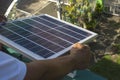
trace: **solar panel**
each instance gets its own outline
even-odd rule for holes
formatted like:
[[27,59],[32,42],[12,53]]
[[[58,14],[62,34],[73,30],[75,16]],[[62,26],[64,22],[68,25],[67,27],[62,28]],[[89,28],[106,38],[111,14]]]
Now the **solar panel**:
[[44,15],[34,16],[29,18],[16,20],[11,22],[7,22],[6,25],[1,26],[0,29],[0,42],[1,42],[13,48],[29,58],[33,60],[46,59],[54,58],[59,56],[63,54],[69,50],[71,50],[70,49],[74,43],[78,42],[81,43],[88,41],[94,38],[97,34],[93,32],[87,30],[74,25],[64,21],[58,19],[53,17],[46,14],[42,14]]

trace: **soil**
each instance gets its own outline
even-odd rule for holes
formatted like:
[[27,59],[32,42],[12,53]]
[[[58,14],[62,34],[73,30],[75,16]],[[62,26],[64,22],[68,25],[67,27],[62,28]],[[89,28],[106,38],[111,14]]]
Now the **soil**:
[[97,59],[98,59],[107,54],[114,54],[118,53],[119,50],[114,46],[120,44],[120,16],[114,16],[106,14],[104,14],[103,13],[102,18],[100,21],[99,25],[97,25],[94,31],[99,34],[98,35],[98,36],[93,42],[89,43],[89,47],[90,46],[92,51]]

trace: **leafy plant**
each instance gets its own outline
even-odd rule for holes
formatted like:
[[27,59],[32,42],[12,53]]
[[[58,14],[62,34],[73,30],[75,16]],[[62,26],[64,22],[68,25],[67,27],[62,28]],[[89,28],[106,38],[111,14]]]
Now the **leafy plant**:
[[8,16],[7,15],[8,20],[12,20],[16,19],[16,13],[17,7],[16,9],[17,2],[13,7]]
[[98,14],[100,16],[101,11],[102,13],[102,8],[100,2],[99,4],[97,0],[97,3],[96,0],[91,0],[93,1],[89,0],[69,0],[69,5],[63,5],[62,8],[63,12],[62,10],[63,19],[74,24],[78,25],[79,26],[83,26],[81,27],[89,29],[93,28],[92,29],[96,27],[98,20],[97,22],[98,18]]

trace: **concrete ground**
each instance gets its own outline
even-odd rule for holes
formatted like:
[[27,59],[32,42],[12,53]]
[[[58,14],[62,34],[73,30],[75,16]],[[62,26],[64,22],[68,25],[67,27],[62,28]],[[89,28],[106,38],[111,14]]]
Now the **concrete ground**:
[[57,12],[56,3],[54,3],[48,0],[21,0],[18,2],[17,9],[18,7],[17,11],[17,15],[16,13],[17,17],[22,17],[26,16],[25,12],[26,14],[27,12],[27,16],[36,15],[43,14],[47,14],[57,17],[57,13],[56,10]]

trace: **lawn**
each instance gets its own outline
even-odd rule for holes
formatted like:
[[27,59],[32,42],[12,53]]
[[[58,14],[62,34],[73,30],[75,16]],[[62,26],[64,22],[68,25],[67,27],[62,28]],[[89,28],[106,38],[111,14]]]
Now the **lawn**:
[[120,55],[116,54],[117,55],[107,55],[103,57],[103,58],[90,68],[91,71],[95,72],[95,73],[100,75],[108,79],[109,80],[120,80]]

